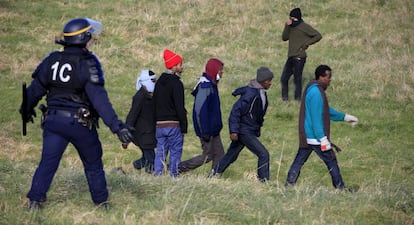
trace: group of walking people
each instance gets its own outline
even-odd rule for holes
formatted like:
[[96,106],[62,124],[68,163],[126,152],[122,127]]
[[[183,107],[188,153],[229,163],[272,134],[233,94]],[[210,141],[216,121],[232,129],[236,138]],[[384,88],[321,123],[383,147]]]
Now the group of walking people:
[[[164,50],[163,57],[166,69],[159,77],[151,70],[142,70],[136,82],[136,93],[133,97],[131,107],[125,122],[121,121],[113,109],[104,86],[105,81],[100,62],[89,49],[93,36],[103,31],[100,22],[87,18],[78,18],[70,20],[63,28],[63,38],[55,41],[64,46],[63,51],[54,51],[44,58],[32,74],[33,79],[27,90],[27,102],[20,107],[24,122],[31,122],[36,115],[34,108],[46,94],[47,107],[42,116],[43,142],[42,157],[33,177],[31,188],[27,195],[30,209],[39,209],[46,200],[46,195],[67,145],[72,142],[82,161],[92,200],[97,206],[106,205],[108,194],[102,160],[102,146],[97,133],[98,117],[102,119],[112,132],[117,134],[123,148],[127,148],[131,142],[142,150],[142,157],[132,162],[135,169],[145,168],[145,172],[160,176],[166,173],[173,177],[177,177],[206,163],[212,161],[210,177],[219,177],[235,161],[245,146],[257,157],[257,179],[262,182],[270,181],[270,157],[269,152],[259,139],[269,102],[267,94],[275,74],[267,67],[262,66],[257,69],[255,76],[248,84],[233,91],[232,95],[238,97],[231,109],[228,121],[231,143],[225,153],[220,133],[223,125],[218,85],[224,74],[224,62],[217,58],[208,58],[204,70],[191,93],[194,97],[192,116],[195,134],[199,137],[202,150],[201,154],[189,159],[182,161],[184,137],[188,129],[187,111],[185,107],[184,87],[181,80],[183,69],[183,57],[168,49]],[[330,137],[330,121],[347,121],[354,125],[358,123],[357,117],[337,111],[329,106],[326,90],[330,84],[333,70],[327,65],[319,65],[315,70],[315,78],[309,82],[302,94],[302,73],[306,60],[306,48],[322,39],[321,34],[303,21],[300,9],[296,8],[291,11],[282,35],[282,40],[289,41],[288,57],[281,76],[282,101],[288,101],[288,80],[293,74],[295,82],[295,90],[294,99],[300,103],[299,122],[299,149],[287,175],[286,186],[295,185],[302,167],[312,152],[316,152],[326,165],[332,178],[333,187],[341,189],[345,188]]]

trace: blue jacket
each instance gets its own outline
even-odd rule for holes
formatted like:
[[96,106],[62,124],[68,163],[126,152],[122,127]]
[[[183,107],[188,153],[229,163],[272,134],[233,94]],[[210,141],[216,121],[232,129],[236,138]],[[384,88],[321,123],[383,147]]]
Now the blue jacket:
[[[309,144],[317,144],[322,137],[326,136],[324,129],[323,101],[322,96],[316,84],[312,84],[307,90],[305,97],[305,117],[304,126],[307,140]],[[329,114],[330,120],[337,121],[344,121],[345,114],[337,111],[329,106]]]
[[[246,134],[250,134],[255,135],[258,137],[260,136],[260,130],[263,124],[265,115],[268,105],[267,97],[265,92],[263,88],[256,80],[252,80],[248,85],[237,89],[232,93],[235,97],[236,96],[240,95],[240,97],[233,106],[229,118],[229,129],[230,133]],[[264,104],[262,98],[266,99]]]
[[217,84],[213,83],[211,79],[204,73],[203,73],[191,94],[195,97],[193,108],[193,122],[196,135],[200,137],[204,137],[215,136],[219,134],[223,126],[222,123],[220,103],[219,95],[218,91]]

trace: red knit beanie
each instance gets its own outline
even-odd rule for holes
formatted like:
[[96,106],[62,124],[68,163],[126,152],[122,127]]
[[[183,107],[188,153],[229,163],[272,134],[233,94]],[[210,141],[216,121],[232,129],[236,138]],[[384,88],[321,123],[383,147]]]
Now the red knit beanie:
[[163,56],[165,63],[165,67],[168,69],[170,69],[176,65],[182,62],[182,60],[183,60],[181,56],[175,53],[170,50],[166,49],[164,52]]

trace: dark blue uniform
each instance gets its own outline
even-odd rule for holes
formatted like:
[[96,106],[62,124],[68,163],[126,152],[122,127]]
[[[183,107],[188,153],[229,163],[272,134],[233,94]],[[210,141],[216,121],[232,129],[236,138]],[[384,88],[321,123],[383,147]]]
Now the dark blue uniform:
[[28,100],[27,110],[33,109],[45,94],[48,108],[43,126],[43,144],[41,160],[33,177],[31,188],[27,196],[30,200],[42,202],[46,200],[46,195],[66,147],[70,142],[75,147],[82,161],[93,202],[99,204],[107,201],[108,193],[102,159],[102,146],[94,123],[88,126],[79,122],[78,108],[86,108],[96,120],[99,116],[112,132],[116,133],[125,126],[118,118],[110,102],[104,86],[104,77],[100,62],[93,54],[84,48],[74,47],[65,47],[63,52],[53,52],[42,61],[32,75],[33,80],[27,90]]

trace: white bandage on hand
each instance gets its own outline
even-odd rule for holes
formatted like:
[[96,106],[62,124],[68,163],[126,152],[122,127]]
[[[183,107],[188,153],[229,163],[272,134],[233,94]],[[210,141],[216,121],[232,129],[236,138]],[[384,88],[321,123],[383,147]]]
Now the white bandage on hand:
[[354,116],[349,114],[345,114],[344,121],[351,122],[349,123],[353,126],[357,125],[359,121],[357,117]]
[[321,147],[321,151],[326,151],[331,150],[332,146],[331,148],[331,144],[330,142],[326,136],[325,136],[320,139]]

